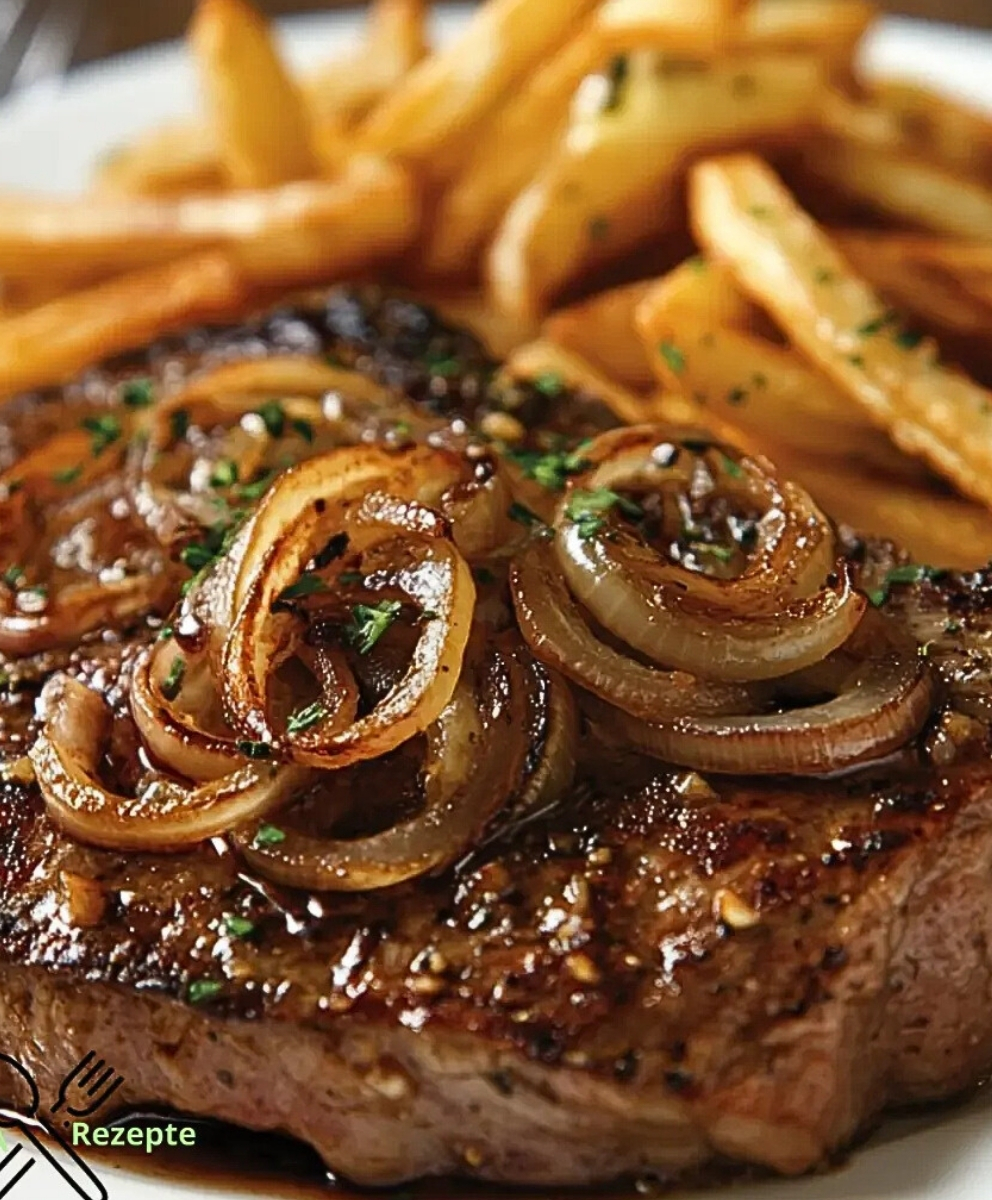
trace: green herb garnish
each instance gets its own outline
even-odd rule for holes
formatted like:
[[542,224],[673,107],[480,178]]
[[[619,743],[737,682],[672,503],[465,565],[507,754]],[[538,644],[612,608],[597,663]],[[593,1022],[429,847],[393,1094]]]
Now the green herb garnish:
[[239,938],[247,938],[255,931],[255,924],[250,920],[235,914],[225,914],[223,918],[223,926],[225,933],[232,937]]
[[121,395],[123,403],[127,406],[133,408],[143,408],[151,406],[154,402],[154,390],[152,380],[146,377],[128,381],[123,387]]
[[742,387],[735,387],[728,392],[727,399],[727,403],[733,406],[739,405],[745,402],[747,398],[747,391]]
[[352,611],[352,620],[345,629],[345,638],[363,655],[368,654],[399,616],[402,606],[399,602],[386,600],[374,605],[356,605]]
[[548,371],[540,374],[531,381],[534,389],[543,395],[552,399],[561,395],[565,390],[565,381],[558,372]]
[[187,410],[181,408],[172,412],[169,418],[170,424],[170,428],[173,440],[182,440],[187,434],[189,427],[189,414]]
[[9,588],[13,590],[18,588],[24,578],[25,573],[22,567],[15,565],[10,565],[3,573],[0,577],[0,581]]
[[603,112],[616,111],[621,107],[625,86],[629,76],[629,62],[626,55],[618,55],[612,58],[607,71],[608,89],[602,108]]
[[222,991],[223,986],[219,981],[203,980],[197,980],[190,984],[187,993],[190,1002],[196,1004],[212,999]]
[[908,350],[916,349],[924,339],[924,335],[919,332],[911,330],[903,330],[894,335],[893,340],[898,347]]
[[221,459],[215,465],[211,474],[210,481],[211,486],[215,488],[226,488],[235,484],[238,479],[238,465],[233,459]]
[[163,682],[161,688],[162,695],[169,700],[175,700],[181,689],[186,667],[185,660],[177,655],[173,660],[166,678]]
[[672,342],[662,341],[658,347],[659,353],[674,374],[680,375],[684,372],[686,365],[686,359],[682,350]]
[[892,309],[887,311],[859,326],[856,330],[857,335],[863,337],[870,337],[878,334],[898,320],[898,314]]
[[287,721],[287,731],[292,734],[303,732],[324,720],[329,713],[323,701],[315,701],[309,705],[291,714]]
[[313,425],[304,419],[300,418],[295,418],[290,423],[292,428],[295,433],[309,444],[313,443],[315,435]]
[[544,453],[528,450],[510,450],[507,456],[521,467],[525,475],[552,491],[562,491],[569,477],[586,469],[589,465],[589,461],[583,457],[578,447],[574,452],[561,450]]
[[117,416],[111,413],[107,413],[85,418],[80,425],[91,434],[91,449],[94,457],[98,456],[111,445],[120,438],[122,430],[120,422]]
[[67,485],[72,483],[80,478],[83,469],[81,465],[77,465],[72,467],[62,469],[53,473],[52,480],[58,484]]
[[285,411],[282,404],[276,400],[267,400],[256,411],[257,415],[261,418],[268,434],[275,439],[283,436],[286,420]]
[[266,823],[261,825],[256,832],[253,842],[253,847],[260,848],[277,845],[286,840],[286,834],[282,829]]
[[643,516],[643,511],[640,506],[610,489],[602,488],[594,490],[576,489],[571,495],[566,506],[566,514],[576,525],[581,540],[588,540],[600,532],[605,524],[604,515],[615,508],[630,517],[637,519]]
[[511,519],[521,524],[530,527],[543,524],[541,518],[526,506],[518,502],[513,502],[508,509],[508,514]]
[[744,473],[740,465],[727,455],[721,452],[721,464],[725,473],[732,478],[742,478]]
[[247,758],[254,761],[259,761],[269,759],[272,754],[272,749],[269,744],[245,739],[237,741],[237,748],[239,752]]
[[192,543],[183,548],[180,554],[181,561],[194,573],[201,571],[212,563],[217,556],[216,551],[210,548],[206,543]]
[[260,473],[254,481],[238,486],[237,494],[239,498],[248,501],[258,500],[267,491],[277,474],[276,469],[269,469]]
[[364,582],[365,577],[361,572],[355,571],[346,571],[339,574],[338,578],[339,582],[347,586],[361,584]]
[[284,589],[279,595],[275,603],[278,604],[327,591],[327,586],[322,578],[310,572],[306,572],[293,584]]
[[473,572],[475,580],[481,584],[486,585],[494,583],[496,578],[495,574],[489,569],[485,567],[476,567]]
[[590,220],[588,228],[590,238],[595,241],[603,241],[608,235],[611,227],[609,219],[603,216],[597,216]]

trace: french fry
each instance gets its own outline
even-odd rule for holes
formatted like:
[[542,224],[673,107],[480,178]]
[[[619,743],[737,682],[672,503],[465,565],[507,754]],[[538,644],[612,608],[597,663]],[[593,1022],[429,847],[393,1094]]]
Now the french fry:
[[480,340],[493,356],[500,359],[506,358],[516,349],[536,336],[538,331],[537,323],[519,320],[494,308],[482,292],[461,292],[446,290],[435,293],[428,291],[424,296],[425,302],[437,309],[445,319],[452,323],[464,326]]
[[803,155],[804,167],[818,180],[894,220],[953,237],[992,241],[992,188],[899,149],[888,149],[865,137],[853,137],[821,139]]
[[942,365],[933,342],[910,335],[872,289],[855,274],[827,236],[797,205],[771,169],[754,156],[741,155],[700,163],[693,175],[691,201],[693,224],[708,253],[728,263],[742,289],[769,311],[795,345],[906,453],[920,457],[968,496],[992,505],[992,394],[959,372]]
[[748,88],[739,95],[740,63],[732,60],[687,69],[678,65],[659,73],[652,55],[633,58],[620,95],[610,103],[575,109],[568,131],[541,172],[511,205],[490,249],[487,264],[489,287],[498,306],[519,314],[540,314],[570,284],[593,266],[622,257],[647,240],[658,237],[681,211],[680,177],[688,161],[710,148],[796,139],[815,115],[824,72],[821,64],[805,56],[775,56],[747,59]]
[[70,277],[89,274],[105,277],[119,272],[159,263],[205,248],[225,248],[250,281],[262,286],[290,286],[325,281],[402,250],[416,234],[419,205],[411,179],[400,167],[367,157],[353,159],[340,179],[332,181],[304,181],[269,190],[167,200],[135,198],[65,200],[15,196],[0,197],[0,276],[28,280],[48,271]]
[[606,0],[597,14],[596,24],[605,44],[613,51],[626,51],[635,47],[657,49],[672,53],[713,58],[729,45],[732,39],[735,19],[743,5],[740,0]]
[[320,166],[313,144],[310,116],[300,91],[283,64],[266,20],[245,0],[200,0],[190,31],[190,41],[200,74],[211,117],[211,122],[227,177],[236,188],[262,188],[319,175]]
[[983,506],[903,480],[891,478],[866,469],[861,463],[811,456],[794,455],[789,451],[769,444],[765,451],[788,476],[802,484],[833,519],[856,529],[860,534],[891,539],[908,551],[916,561],[953,569],[976,569],[986,564],[992,555],[992,516]]
[[755,52],[803,50],[835,64],[846,63],[875,18],[877,13],[872,5],[861,0],[753,0],[743,11],[735,29],[734,49]]
[[530,0],[492,0],[476,9],[464,32],[447,46],[421,62],[371,113],[359,129],[360,143],[367,149],[389,153],[433,167],[440,161],[448,162],[469,147],[476,126],[525,75],[563,44],[575,26],[593,6],[595,0],[557,0],[551,4],[535,4]]
[[945,270],[963,279],[986,279],[992,276],[992,241],[953,240],[935,235],[894,231],[853,230],[839,229],[831,233],[843,251],[865,256],[880,255],[893,260],[905,260],[917,266],[930,266]]
[[604,402],[621,421],[632,424],[657,419],[660,412],[659,404],[652,398],[637,395],[607,377],[581,356],[542,337],[518,348],[506,359],[501,374],[508,379],[534,379],[544,376],[557,376],[566,386],[583,391]]
[[571,98],[582,79],[604,62],[601,42],[594,30],[584,29],[568,42],[487,120],[459,173],[438,201],[429,243],[422,257],[423,269],[432,275],[451,276],[471,270],[484,243],[491,236],[512,199],[539,170],[566,121]]
[[992,121],[987,114],[913,82],[896,78],[872,80],[867,86],[869,100],[890,115],[902,138],[919,152],[965,174],[992,181]]
[[0,321],[0,394],[6,395],[42,386],[64,382],[84,368],[108,356],[148,342],[166,332],[200,320],[229,319],[243,312],[251,297],[242,276],[226,254],[217,253],[197,255],[163,266],[130,274],[51,302],[19,316]]
[[167,125],[155,129],[101,159],[96,172],[95,184],[98,191],[111,194],[166,196],[219,191],[226,185],[226,179],[213,133],[206,125],[187,122]]
[[639,304],[655,285],[654,280],[642,281],[601,292],[586,300],[553,313],[545,320],[542,331],[544,337],[587,358],[590,363],[627,388],[636,391],[651,388],[654,379],[646,350],[635,325],[635,315]]
[[302,87],[314,121],[319,125],[327,123],[337,128],[347,128],[362,118],[395,87],[426,54],[428,49],[424,0],[375,0],[371,5],[361,46],[347,58],[334,60],[311,74],[303,82]]

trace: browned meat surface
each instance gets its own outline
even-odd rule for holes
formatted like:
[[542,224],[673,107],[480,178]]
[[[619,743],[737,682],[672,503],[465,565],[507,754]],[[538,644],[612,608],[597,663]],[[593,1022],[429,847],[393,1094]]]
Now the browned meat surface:
[[[844,778],[756,783],[667,770],[646,759],[590,751],[570,802],[492,841],[454,871],[376,894],[302,894],[254,880],[221,839],[179,856],[125,856],[78,846],[52,828],[32,791],[9,783],[3,794],[0,893],[0,1027],[4,1045],[34,1072],[46,1097],[81,1055],[94,1047],[125,1076],[120,1105],[162,1104],[260,1129],[284,1130],[315,1146],[337,1175],[375,1185],[442,1173],[533,1184],[585,1184],[630,1175],[671,1176],[719,1158],[796,1173],[820,1166],[890,1106],[951,1096],[977,1082],[992,1066],[991,962],[992,788],[988,732],[992,575],[896,585],[887,611],[910,624],[943,678],[945,700],[921,740],[896,758]],[[432,377],[423,354],[452,354],[421,311],[408,305],[393,327],[354,299],[338,298],[329,322],[283,316],[249,333],[193,341],[194,355],[229,345],[321,347],[408,382],[419,402],[475,407],[484,393],[489,364],[465,341],[456,353],[478,369]],[[121,635],[106,633],[72,652],[71,670],[109,687]],[[0,709],[4,753],[17,754],[29,734],[32,685],[27,681]],[[892,562],[888,550],[851,541],[848,552],[871,582]],[[4,437],[15,445],[47,409],[26,403],[9,415]],[[231,937],[224,922],[233,913],[253,923],[249,936]],[[41,677],[66,655],[26,665],[25,679]]]

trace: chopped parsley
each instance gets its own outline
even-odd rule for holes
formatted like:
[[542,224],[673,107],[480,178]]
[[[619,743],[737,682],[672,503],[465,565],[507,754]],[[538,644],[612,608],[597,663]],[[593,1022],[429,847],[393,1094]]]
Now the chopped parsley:
[[772,214],[772,208],[762,205],[753,205],[748,210],[750,215],[758,219],[765,220],[769,218]]
[[180,554],[181,561],[194,573],[198,573],[211,564],[217,556],[217,552],[205,543],[192,543],[183,548]]
[[908,350],[916,349],[924,339],[924,335],[918,331],[910,330],[902,330],[894,335],[893,340],[898,347]]
[[835,282],[837,277],[835,272],[826,268],[820,268],[815,271],[814,276],[816,282],[820,284],[829,284]]
[[858,368],[864,368],[865,361],[862,355],[851,355],[848,359],[850,364]]
[[686,361],[683,351],[673,343],[668,341],[662,341],[658,347],[659,353],[672,372],[677,375],[681,375],[685,371]]
[[187,993],[190,1002],[196,1004],[212,999],[222,991],[223,986],[219,981],[203,980],[197,980],[190,984]]
[[300,418],[295,418],[290,423],[292,428],[295,433],[309,444],[313,443],[315,435],[313,425],[304,419]]
[[473,572],[475,580],[481,584],[486,585],[494,583],[496,578],[495,574],[488,568],[484,567],[476,567]]
[[215,465],[211,474],[210,481],[211,486],[215,488],[226,488],[235,484],[238,480],[238,465],[233,459],[221,459]]
[[223,927],[226,934],[236,938],[247,938],[255,931],[255,924],[250,920],[235,914],[225,914],[223,918]]
[[558,372],[548,371],[540,374],[532,380],[532,385],[536,391],[549,398],[555,398],[561,395],[565,389],[565,382]]
[[146,377],[130,380],[123,386],[121,396],[123,402],[126,406],[137,409],[151,406],[154,402],[154,389],[152,380]]
[[24,578],[25,573],[23,568],[17,565],[10,565],[3,573],[0,577],[0,581],[10,589],[14,589],[18,588]]
[[368,654],[399,616],[402,606],[399,602],[386,600],[374,605],[356,605],[352,611],[352,620],[345,629],[345,638],[363,655]]
[[187,434],[189,427],[189,414],[187,410],[180,408],[172,412],[169,417],[171,434],[173,439],[177,441],[182,440]]
[[727,455],[721,452],[721,464],[725,473],[732,478],[742,478],[744,473],[740,465]]
[[302,598],[327,591],[327,586],[322,578],[309,572],[305,572],[294,584],[290,585],[281,592],[274,603],[273,607],[284,604],[288,601]]
[[52,474],[52,480],[58,484],[67,485],[72,483],[79,479],[83,470],[82,465],[78,464],[74,466],[56,471]]
[[507,456],[519,465],[527,477],[533,479],[547,489],[553,491],[562,491],[569,477],[586,469],[591,464],[582,456],[580,447],[573,451],[557,450],[544,453],[528,450],[510,451]]
[[237,742],[237,748],[240,753],[250,760],[257,761],[269,759],[272,754],[272,749],[269,744],[245,739]]
[[624,91],[629,75],[629,62],[626,55],[616,55],[611,61],[607,70],[608,90],[602,108],[605,113],[619,110],[622,104]]
[[728,392],[727,399],[727,403],[733,406],[737,406],[745,402],[747,398],[747,391],[742,387],[735,387]]
[[282,404],[276,400],[267,400],[256,411],[262,421],[269,436],[276,438],[281,437],[284,433],[286,421],[285,411]]
[[101,455],[106,449],[120,438],[122,430],[120,422],[117,416],[111,413],[107,413],[85,418],[82,422],[82,427],[91,434],[91,449],[94,457]]
[[720,561],[725,563],[731,560],[733,556],[733,550],[723,546],[702,542],[695,542],[691,544],[692,550],[697,554],[707,555]]
[[916,564],[903,564],[888,571],[880,587],[867,592],[868,600],[877,608],[885,604],[889,597],[892,586],[914,584],[926,581],[935,582],[947,575],[946,569]]
[[290,734],[301,733],[320,723],[329,714],[324,702],[316,701],[290,715],[287,722],[287,730]]
[[890,326],[898,321],[898,314],[893,310],[886,310],[885,312],[859,326],[856,330],[857,335],[863,337],[871,337],[877,335]]
[[348,586],[361,584],[364,582],[365,576],[360,571],[346,571],[339,574],[338,579],[341,584]]
[[644,515],[640,506],[610,489],[601,488],[593,490],[576,489],[569,498],[566,508],[566,516],[575,523],[581,540],[588,540],[600,532],[605,525],[604,515],[616,507],[627,516],[637,519]]
[[248,501],[252,501],[260,499],[268,489],[278,473],[273,469],[268,469],[259,473],[255,479],[238,487],[237,494],[239,498]]
[[435,354],[426,357],[425,362],[432,375],[448,378],[456,376],[461,368],[460,360],[449,354]]
[[959,633],[963,627],[960,621],[952,620],[946,623],[943,630],[948,634],[954,635]]
[[185,660],[178,655],[173,660],[166,678],[162,684],[161,691],[163,696],[170,701],[176,699],[181,689],[186,667]]
[[158,637],[158,641],[169,641],[174,635],[174,627],[170,624],[166,624],[159,630]]
[[265,822],[257,830],[252,843],[254,848],[262,848],[277,845],[285,841],[286,835],[283,830]]

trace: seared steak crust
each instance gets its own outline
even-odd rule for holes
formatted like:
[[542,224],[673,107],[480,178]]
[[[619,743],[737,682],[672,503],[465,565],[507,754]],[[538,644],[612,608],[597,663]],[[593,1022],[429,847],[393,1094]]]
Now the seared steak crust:
[[[819,782],[706,779],[638,758],[590,754],[568,804],[498,838],[444,876],[369,895],[300,894],[251,878],[221,839],[179,856],[124,856],[75,845],[49,824],[33,791],[8,782],[0,812],[0,1023],[5,1045],[34,1072],[46,1097],[81,1055],[94,1046],[125,1075],[121,1105],[164,1104],[256,1128],[285,1130],[313,1144],[337,1174],[365,1183],[386,1183],[440,1173],[545,1185],[600,1182],[630,1173],[671,1176],[719,1157],[794,1173],[817,1167],[892,1104],[947,1097],[977,1082],[992,1066],[989,879],[992,875],[992,771],[988,759],[988,639],[992,624],[992,578],[981,573],[895,586],[887,611],[911,624],[944,680],[944,704],[917,745],[873,769]],[[316,349],[406,385],[418,402],[474,417],[489,402],[492,366],[477,345],[407,302],[338,292],[323,308],[280,313],[245,330],[200,335],[150,351],[151,370],[172,373],[227,354]],[[3,435],[14,454],[48,422],[46,399],[15,403]],[[90,678],[113,667],[125,640],[107,635],[75,651],[69,668]],[[0,710],[7,753],[19,753],[29,732],[31,690],[27,686]],[[849,540],[849,553],[868,583],[877,581],[892,561],[890,549]],[[67,390],[70,403],[88,404],[130,360]],[[234,913],[253,922],[249,937],[231,937],[224,923]],[[457,358],[466,371],[436,375],[437,354]],[[519,410],[548,403],[531,394],[513,399]],[[196,982],[220,985],[198,1003]]]

